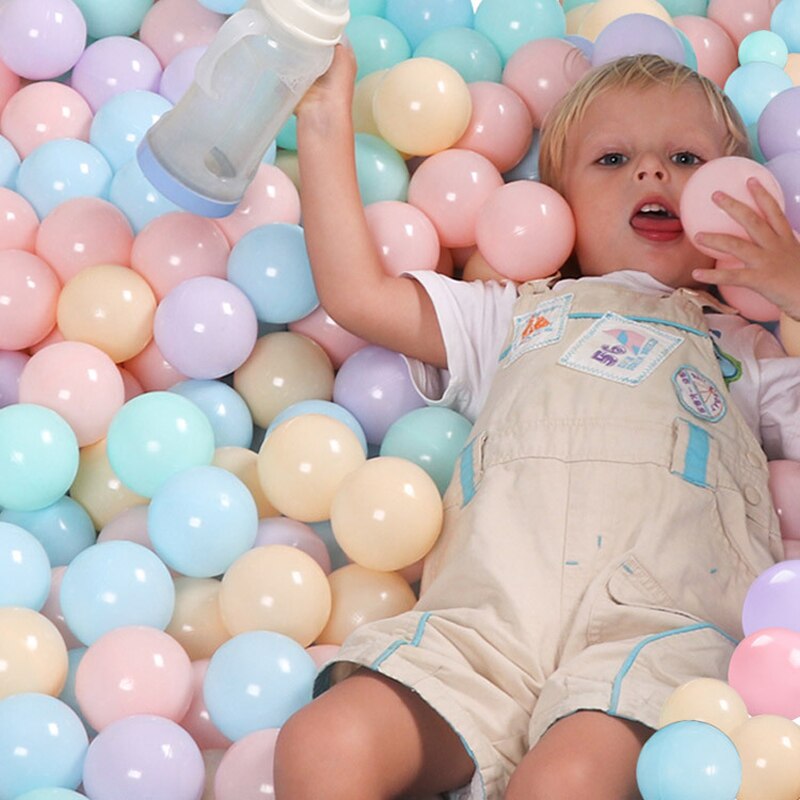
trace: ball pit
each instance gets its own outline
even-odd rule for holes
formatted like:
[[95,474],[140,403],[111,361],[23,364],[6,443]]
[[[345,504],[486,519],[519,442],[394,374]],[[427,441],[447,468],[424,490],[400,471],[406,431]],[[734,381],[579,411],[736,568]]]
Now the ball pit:
[[[421,560],[438,535],[443,495],[471,423],[446,409],[427,407],[410,385],[404,360],[345,331],[319,306],[304,247],[293,119],[282,131],[233,215],[214,221],[181,210],[150,186],[132,155],[149,127],[181,98],[216,31],[244,0],[5,0],[0,18],[0,663],[0,800],[239,800],[271,789],[275,738],[286,717],[309,700],[316,671],[358,625],[412,608]],[[571,247],[567,217],[550,229],[529,216],[512,222],[531,238],[509,244],[512,215],[538,203],[538,131],[548,110],[588,68],[626,52],[658,51],[694,66],[725,89],[750,127],[762,166],[754,172],[780,189],[792,227],[800,230],[800,1],[791,0],[352,0],[347,35],[359,61],[354,103],[358,181],[373,239],[389,274],[415,269],[455,270],[466,279],[523,280],[551,273]],[[796,578],[800,555],[800,463],[771,462],[771,488],[788,559],[755,580],[742,613],[745,637],[732,657],[728,682],[699,679],[678,688],[663,708],[661,728],[639,758],[643,800],[797,799],[800,787],[796,717],[800,715]],[[778,318],[728,289],[722,295],[752,320]],[[788,353],[800,356],[800,326],[784,317],[778,332]],[[686,215],[686,230],[708,229],[715,208],[712,203]],[[397,500],[398,485],[413,485],[417,509]],[[738,171],[733,184],[707,183],[749,199]],[[654,789],[654,777],[680,766]]]

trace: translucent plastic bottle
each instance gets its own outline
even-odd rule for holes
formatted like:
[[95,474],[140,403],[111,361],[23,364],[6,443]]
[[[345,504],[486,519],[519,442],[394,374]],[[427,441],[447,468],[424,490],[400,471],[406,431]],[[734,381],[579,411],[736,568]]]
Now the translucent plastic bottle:
[[136,155],[146,177],[166,197],[187,210],[208,217],[224,217],[235,209],[273,140],[311,84],[329,68],[335,47],[349,18],[348,0],[250,0],[226,21],[198,63],[194,82],[172,110],[163,115],[144,137]]

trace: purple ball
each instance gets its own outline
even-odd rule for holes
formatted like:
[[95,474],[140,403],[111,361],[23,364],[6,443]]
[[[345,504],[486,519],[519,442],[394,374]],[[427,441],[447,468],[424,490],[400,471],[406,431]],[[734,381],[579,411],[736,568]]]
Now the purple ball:
[[200,58],[207,49],[207,45],[199,45],[183,50],[174,56],[164,70],[160,80],[159,93],[174,104],[178,102],[194,80],[195,68]]
[[387,430],[397,419],[412,410],[423,407],[425,403],[414,387],[404,358],[399,353],[374,345],[369,345],[356,352],[346,359],[340,368],[334,381],[333,400],[351,412],[362,426],[368,443],[379,446]]
[[792,228],[796,231],[800,231],[800,150],[783,152],[766,163],[767,168],[777,180],[783,192],[786,204],[785,213]]
[[8,351],[0,350],[0,408],[19,403],[19,380],[22,372],[30,357],[25,353],[17,351]]
[[765,158],[769,160],[787,152],[800,150],[800,87],[790,87],[776,94],[767,104],[758,119],[757,128],[758,143]]
[[647,14],[636,13],[623,15],[607,25],[596,38],[591,60],[593,66],[598,66],[625,56],[648,53],[656,54],[679,63],[685,63],[685,50],[681,38],[670,25],[658,18]]
[[785,628],[800,633],[800,617],[797,612],[800,607],[800,560],[788,560],[777,563],[761,573],[751,585],[744,601],[742,615],[742,623],[745,636],[766,628]]

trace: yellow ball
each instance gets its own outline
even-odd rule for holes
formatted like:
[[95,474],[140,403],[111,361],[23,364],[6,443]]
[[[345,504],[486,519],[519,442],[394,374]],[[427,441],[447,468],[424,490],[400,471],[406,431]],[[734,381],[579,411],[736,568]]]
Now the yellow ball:
[[335,537],[344,552],[355,562],[367,568],[383,571],[399,570],[416,562],[427,554],[435,542],[441,530],[443,515],[441,497],[433,480],[423,469],[412,462],[401,458],[384,456],[368,460],[344,480],[335,495],[331,509],[331,525]]
[[375,90],[373,98],[373,115],[381,136],[398,151],[411,155],[429,155],[451,147],[466,131],[472,112],[471,96],[466,83],[459,73],[447,64],[436,59],[421,57],[400,62],[389,70]]
[[367,74],[356,83],[354,88],[352,114],[354,131],[379,136],[381,135],[376,123],[373,111],[373,102],[376,89],[387,73],[389,69],[384,69]]
[[583,18],[578,29],[578,34],[594,42],[600,32],[610,23],[622,16],[635,13],[646,14],[657,17],[668,24],[672,24],[672,18],[658,0],[597,0]]
[[800,321],[795,320],[783,313],[780,318],[780,325],[779,329],[781,342],[788,355],[793,356],[800,356]]
[[569,35],[575,35],[577,34],[584,19],[594,5],[594,3],[587,3],[573,8],[565,13],[566,33]]
[[212,464],[230,472],[240,479],[250,491],[256,504],[259,519],[277,516],[278,512],[269,501],[264,493],[258,478],[257,461],[257,454],[253,451],[243,447],[233,446],[228,446],[215,449]]
[[331,590],[326,574],[312,557],[297,548],[285,545],[257,546],[239,557],[229,568],[223,577],[219,598],[220,611],[226,627],[233,635],[254,630],[266,630],[280,633],[292,638],[305,648],[314,641],[327,623],[331,612]]
[[165,631],[180,643],[192,661],[210,658],[219,646],[230,639],[231,635],[223,623],[219,607],[220,581],[214,578],[200,578],[179,576],[174,579],[175,591],[175,604],[173,616]]
[[789,53],[786,65],[784,66],[784,70],[791,79],[794,86],[800,85],[800,53]]
[[744,702],[735,689],[723,681],[710,678],[697,678],[682,685],[673,691],[662,708],[659,727],[663,727],[674,722],[688,720],[696,720],[713,725],[728,735],[748,719],[748,713]]

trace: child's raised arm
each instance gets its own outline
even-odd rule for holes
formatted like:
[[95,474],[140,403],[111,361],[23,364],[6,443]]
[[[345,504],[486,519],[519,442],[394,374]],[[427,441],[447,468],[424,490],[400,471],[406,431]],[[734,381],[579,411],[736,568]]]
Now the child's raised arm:
[[332,67],[309,91],[297,109],[298,152],[304,231],[316,286],[321,304],[334,320],[348,331],[369,341],[441,367],[446,366],[445,350],[435,311],[426,291],[413,279],[389,276],[384,271],[368,228],[359,191],[355,165],[352,108],[353,87],[356,70],[355,58],[349,46],[337,46]]

